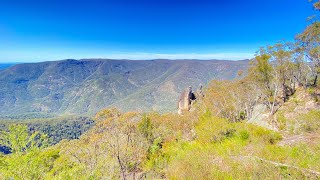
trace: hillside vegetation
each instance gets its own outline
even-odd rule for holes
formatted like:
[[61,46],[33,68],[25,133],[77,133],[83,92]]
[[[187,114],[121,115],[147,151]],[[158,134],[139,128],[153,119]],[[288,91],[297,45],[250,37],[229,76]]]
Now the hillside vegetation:
[[[20,124],[28,126],[28,132],[31,133],[38,131],[44,134],[48,135],[49,143],[51,145],[57,144],[59,142],[64,139],[78,139],[82,134],[88,130],[94,125],[94,121],[90,118],[86,117],[68,116],[61,117],[49,118],[16,119],[6,119],[0,120],[0,130],[4,130],[8,129],[11,125]],[[0,151],[1,153],[1,148]]]
[[[26,125],[19,124],[10,126],[1,132],[0,143],[10,149],[12,153],[0,156],[0,179],[320,179],[320,112],[319,108],[320,88],[318,77],[320,73],[319,49],[320,35],[318,19],[315,19],[301,34],[297,35],[295,42],[280,42],[274,45],[261,48],[251,62],[248,72],[238,72],[236,80],[212,80],[204,91],[205,96],[193,102],[191,110],[180,115],[170,113],[162,114],[156,112],[142,113],[133,111],[124,113],[115,108],[103,109],[94,116],[95,125],[78,139],[70,140],[64,140],[53,146],[49,145],[47,135],[37,131],[29,133]],[[314,5],[316,11],[320,10],[320,2],[318,0]]]
[[101,109],[109,107],[116,107],[124,111],[138,111],[142,112],[147,111],[172,112],[176,109],[176,100],[180,93],[185,87],[190,86],[197,88],[201,83],[205,84],[213,79],[234,79],[238,70],[247,70],[249,60],[239,61],[224,61],[212,60],[208,61],[190,60],[152,60],[144,61],[89,59],[85,60],[69,60],[49,62],[23,64],[19,64],[1,71],[0,72],[0,116],[13,116],[29,114],[38,115],[41,117],[45,114],[52,116],[68,115],[72,114],[79,115],[93,115]]
[[[311,108],[305,112],[300,120],[301,130],[289,135],[281,130],[275,131],[244,121],[231,121],[215,114],[215,110],[205,106],[203,101],[198,101],[194,111],[182,116],[173,114],[161,115],[157,113],[141,114],[132,112],[122,113],[115,109],[105,109],[95,116],[96,125],[78,140],[65,140],[54,146],[49,147],[45,140],[40,138],[39,134],[26,136],[8,145],[12,150],[17,149],[12,154],[1,156],[0,175],[3,179],[11,177],[18,179],[132,179],[161,179],[165,178],[174,179],[271,179],[288,178],[297,179],[317,179],[320,175],[320,129],[320,110]],[[308,141],[298,139],[293,144],[288,138],[302,135],[307,138],[312,133],[312,139]],[[13,126],[7,131],[12,135],[21,134],[21,127]],[[284,112],[290,114],[289,110],[279,110],[273,117]],[[306,127],[312,125],[312,129]],[[285,106],[291,102],[286,103],[282,106]]]

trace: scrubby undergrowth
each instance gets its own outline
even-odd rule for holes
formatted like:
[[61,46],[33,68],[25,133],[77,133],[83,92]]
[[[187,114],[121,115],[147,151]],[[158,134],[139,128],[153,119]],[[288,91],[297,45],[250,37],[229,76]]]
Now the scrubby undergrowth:
[[[155,113],[146,114],[128,113],[122,114],[115,109],[105,110],[96,116],[96,125],[78,140],[65,140],[54,146],[46,148],[34,148],[29,150],[0,157],[0,175],[1,179],[13,178],[18,179],[129,179],[137,178],[148,179],[257,179],[279,179],[283,178],[296,179],[316,179],[320,177],[320,149],[319,124],[320,112],[314,109],[310,109],[302,114],[300,120],[301,128],[291,136],[313,134],[312,142],[306,141],[298,141],[294,143],[284,143],[289,134],[286,126],[277,132],[244,121],[234,122],[214,116],[209,110],[202,110],[197,106],[198,110],[182,116],[172,114],[162,115]],[[290,100],[275,116],[291,114],[290,107],[294,100]]]

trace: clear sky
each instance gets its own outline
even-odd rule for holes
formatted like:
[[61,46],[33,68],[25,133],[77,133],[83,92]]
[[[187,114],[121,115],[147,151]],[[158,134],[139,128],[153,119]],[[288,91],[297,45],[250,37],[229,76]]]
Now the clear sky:
[[274,43],[283,39],[292,41],[296,33],[301,32],[306,25],[306,18],[313,14],[312,5],[305,0],[165,0],[0,0],[0,62],[32,62],[73,58],[77,59],[84,58],[147,59],[163,58],[178,59],[240,59],[251,58],[257,49],[261,46]]

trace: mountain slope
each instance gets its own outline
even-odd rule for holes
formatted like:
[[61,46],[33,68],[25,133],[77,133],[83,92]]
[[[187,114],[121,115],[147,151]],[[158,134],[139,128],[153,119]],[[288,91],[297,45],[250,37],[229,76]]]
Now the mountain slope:
[[18,63],[0,63],[0,71],[4,69],[8,68]]
[[213,60],[209,61],[191,60],[179,60],[175,61],[167,60],[150,60],[146,61],[116,60],[91,60],[68,60],[38,63],[20,64],[14,66],[0,71],[0,115],[20,114],[31,113],[74,114],[92,114],[103,108],[114,106],[119,108],[124,111],[134,110],[137,111],[146,111],[155,110],[163,112],[174,111],[176,108],[176,101],[181,91],[190,85],[197,88],[200,83],[204,84],[213,79],[231,79],[236,77],[237,71],[247,69],[248,65],[248,60],[238,61],[227,61]]

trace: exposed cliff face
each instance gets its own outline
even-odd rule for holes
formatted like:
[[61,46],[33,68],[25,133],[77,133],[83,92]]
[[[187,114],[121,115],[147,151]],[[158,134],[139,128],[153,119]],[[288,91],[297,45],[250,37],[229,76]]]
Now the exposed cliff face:
[[193,93],[192,88],[191,86],[185,89],[186,90],[182,92],[178,101],[177,106],[178,110],[178,114],[182,115],[185,112],[191,111],[192,105],[195,101],[199,100],[204,97],[204,95],[202,91],[202,85],[200,84],[199,88],[194,92]]
[[63,60],[65,61],[45,62],[41,63],[19,64],[14,66],[0,71],[0,115],[19,114],[35,112],[64,114],[62,113],[90,114],[94,113],[103,108],[110,107],[117,107],[124,111],[134,110],[137,111],[145,111],[156,110],[162,112],[176,111],[176,102],[184,88],[190,86],[197,87],[200,83],[204,84],[213,79],[231,79],[235,77],[238,70],[245,70],[248,66],[248,61],[222,61],[214,60],[210,61],[188,60],[181,60],[177,61],[163,60],[135,61],[125,60]]

